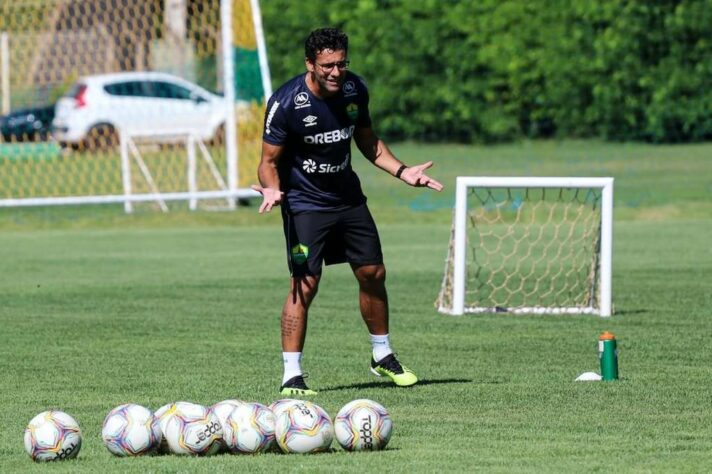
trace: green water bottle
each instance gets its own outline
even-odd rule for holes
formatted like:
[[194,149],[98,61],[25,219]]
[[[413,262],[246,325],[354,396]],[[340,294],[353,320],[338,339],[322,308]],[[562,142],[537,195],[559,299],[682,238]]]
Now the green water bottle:
[[612,333],[606,331],[599,337],[598,344],[598,351],[600,362],[602,380],[606,381],[618,379],[618,361],[617,357],[618,353],[617,349],[617,345],[615,337]]

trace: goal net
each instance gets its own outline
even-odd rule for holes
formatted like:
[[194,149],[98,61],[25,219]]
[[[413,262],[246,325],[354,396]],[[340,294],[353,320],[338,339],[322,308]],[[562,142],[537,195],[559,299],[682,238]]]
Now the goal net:
[[[193,209],[198,199],[214,199],[215,192],[223,202],[257,196],[249,187],[259,160],[264,102],[271,92],[258,0],[15,0],[0,2],[0,187],[0,207],[122,202],[128,212],[136,202],[161,202],[153,195],[168,193],[162,200],[188,200]],[[195,178],[193,190],[188,177],[191,156],[195,158]],[[132,171],[130,179],[141,182],[126,181],[126,171]]]
[[556,178],[458,177],[452,231],[443,279],[436,305],[440,312],[450,314],[497,312],[563,314],[589,313],[611,316],[612,210],[613,178]]
[[227,166],[224,154],[219,154],[209,147],[198,137],[189,133],[177,133],[159,136],[148,134],[131,135],[126,133],[121,136],[120,142],[122,195],[100,197],[105,202],[112,200],[124,203],[124,210],[131,214],[136,206],[145,205],[167,212],[171,201],[188,201],[189,210],[196,210],[200,206],[204,209],[234,209],[236,194],[230,191],[227,182]]

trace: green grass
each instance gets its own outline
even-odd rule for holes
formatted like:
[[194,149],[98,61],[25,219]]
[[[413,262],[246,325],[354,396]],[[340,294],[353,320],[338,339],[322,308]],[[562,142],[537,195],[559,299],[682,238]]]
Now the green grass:
[[[311,314],[304,363],[311,387],[322,390],[315,401],[332,414],[353,398],[373,398],[389,408],[396,427],[387,451],[376,453],[335,452],[308,456],[267,454],[256,456],[112,458],[99,438],[102,419],[113,406],[130,401],[156,409],[168,401],[187,400],[208,404],[231,397],[268,403],[280,397],[279,311],[288,285],[279,215],[257,216],[254,207],[232,213],[144,212],[127,217],[116,206],[3,210],[0,214],[0,400],[0,472],[470,472],[607,472],[706,472],[712,459],[712,417],[709,392],[712,362],[709,339],[712,209],[712,145],[661,147],[580,142],[548,143],[490,147],[400,145],[394,148],[409,164],[434,158],[432,174],[450,186],[441,195],[407,188],[361,163],[357,165],[382,235],[392,311],[392,342],[401,359],[421,376],[423,384],[402,390],[370,377],[367,367],[370,345],[358,312],[355,282],[345,266],[328,267]],[[438,315],[432,306],[440,284],[449,233],[454,176],[459,174],[614,176],[616,204],[614,234],[614,316],[609,319],[587,316]],[[34,465],[22,449],[22,430],[33,415],[54,406],[77,417],[85,434],[78,460],[52,465]],[[621,381],[609,383],[574,383],[579,372],[598,371],[596,339],[603,330],[613,331],[619,340]]]

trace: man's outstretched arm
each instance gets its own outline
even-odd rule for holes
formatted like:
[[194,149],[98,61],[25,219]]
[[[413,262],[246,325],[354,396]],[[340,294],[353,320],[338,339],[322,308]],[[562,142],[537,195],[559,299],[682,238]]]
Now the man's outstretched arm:
[[373,131],[370,127],[360,127],[355,130],[354,137],[357,146],[363,155],[370,161],[380,168],[410,185],[417,187],[428,187],[440,192],[443,188],[442,184],[426,175],[424,171],[432,166],[434,162],[430,161],[419,165],[408,167],[395,157],[388,147]]
[[263,201],[259,208],[259,213],[267,212],[271,211],[273,207],[281,204],[283,194],[280,190],[280,183],[277,165],[283,150],[283,146],[272,145],[263,141],[261,159],[258,169],[258,178],[261,185],[251,185],[252,189],[261,193],[263,197]]

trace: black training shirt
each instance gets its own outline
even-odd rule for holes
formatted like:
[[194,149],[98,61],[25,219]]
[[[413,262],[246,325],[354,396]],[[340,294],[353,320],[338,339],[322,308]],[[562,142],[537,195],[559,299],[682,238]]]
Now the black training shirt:
[[368,107],[368,90],[362,79],[351,72],[347,72],[341,91],[333,97],[321,99],[313,95],[306,84],[306,75],[302,74],[290,80],[273,93],[267,104],[263,138],[266,143],[285,146],[277,166],[282,190],[285,194],[283,205],[289,211],[339,210],[364,203],[366,199],[362,192],[360,182],[351,165],[351,139],[356,127],[370,127],[371,123]]

